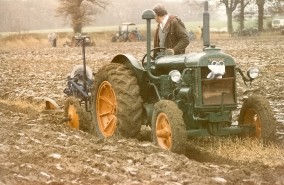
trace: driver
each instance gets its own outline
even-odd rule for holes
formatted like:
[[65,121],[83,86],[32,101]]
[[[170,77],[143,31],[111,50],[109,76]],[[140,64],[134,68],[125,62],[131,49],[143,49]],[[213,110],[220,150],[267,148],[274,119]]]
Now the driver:
[[[176,16],[172,15],[169,15],[166,10],[164,5],[157,4],[153,9],[155,13],[155,19],[158,23],[154,38],[154,48],[159,47],[163,47],[168,48],[165,50],[165,54],[168,55],[184,54],[185,52],[185,48],[188,46],[189,42],[189,38],[188,33],[183,22]],[[159,53],[159,51],[157,51],[153,53],[155,58]]]

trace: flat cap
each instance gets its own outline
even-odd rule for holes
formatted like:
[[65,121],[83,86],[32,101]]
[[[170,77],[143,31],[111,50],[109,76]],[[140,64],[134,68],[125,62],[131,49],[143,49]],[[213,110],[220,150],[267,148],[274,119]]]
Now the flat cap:
[[158,4],[154,6],[153,11],[159,16],[163,16],[167,14],[168,14],[166,9],[164,5],[160,4]]

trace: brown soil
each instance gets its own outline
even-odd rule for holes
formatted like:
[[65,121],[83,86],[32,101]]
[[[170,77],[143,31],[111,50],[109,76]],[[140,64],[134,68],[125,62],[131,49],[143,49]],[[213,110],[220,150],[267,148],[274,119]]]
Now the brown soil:
[[[66,48],[61,45],[66,41],[59,41],[58,48],[51,48],[46,40],[17,41],[2,43],[0,47],[0,117],[0,185],[33,184],[51,184],[55,185],[72,184],[140,184],[162,185],[171,184],[242,184],[246,185],[257,184],[284,184],[284,150],[283,146],[284,138],[284,63],[284,37],[279,35],[265,34],[257,37],[232,37],[214,35],[211,40],[226,53],[232,55],[243,70],[255,65],[259,66],[261,73],[260,78],[253,82],[253,92],[264,95],[270,101],[277,123],[277,140],[275,149],[269,153],[279,152],[274,159],[257,152],[249,156],[241,150],[235,149],[234,151],[238,157],[243,155],[242,160],[222,156],[217,150],[210,152],[201,146],[192,146],[189,140],[186,155],[180,155],[163,150],[155,146],[151,141],[120,138],[119,137],[103,140],[85,132],[71,129],[63,123],[63,111],[45,112],[43,101],[45,97],[52,98],[62,107],[66,98],[63,91],[66,85],[66,78],[76,64],[82,64],[81,48]],[[140,60],[146,52],[146,43],[111,43],[102,39],[95,47],[88,47],[86,51],[87,63],[94,71],[111,60],[117,53],[128,53]],[[239,75],[239,101],[252,88],[244,85]],[[193,41],[188,48],[188,52],[198,52],[202,50],[202,41]]]

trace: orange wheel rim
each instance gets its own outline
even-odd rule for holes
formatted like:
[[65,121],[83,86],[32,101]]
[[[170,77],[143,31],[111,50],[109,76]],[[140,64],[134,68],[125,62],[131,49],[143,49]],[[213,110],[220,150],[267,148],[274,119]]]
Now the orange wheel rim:
[[133,33],[130,33],[129,36],[129,40],[132,41],[132,42],[137,40],[136,37],[137,36]]
[[73,105],[69,105],[68,110],[68,117],[69,119],[68,123],[70,127],[74,128],[79,129],[79,115],[78,115],[76,107]]
[[160,146],[165,149],[169,150],[172,146],[172,133],[170,125],[168,119],[167,115],[164,113],[160,113],[157,118],[156,123],[156,133],[157,141],[159,145]]
[[254,137],[259,138],[261,138],[261,120],[258,113],[255,109],[251,108],[250,110],[249,108],[245,114],[244,119],[244,123],[246,123],[253,124],[255,127],[255,133]]
[[113,89],[110,83],[106,81],[105,81],[103,82],[102,82],[98,90],[97,98],[96,103],[96,111],[97,115],[98,125],[102,134],[106,137],[109,137],[113,135],[115,131],[116,127],[117,119],[116,115],[117,109],[116,97]]

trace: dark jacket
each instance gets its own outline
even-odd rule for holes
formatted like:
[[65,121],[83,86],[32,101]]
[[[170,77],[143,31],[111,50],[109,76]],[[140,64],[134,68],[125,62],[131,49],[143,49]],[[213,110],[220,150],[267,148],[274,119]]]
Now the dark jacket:
[[[163,30],[166,34],[165,45],[166,48],[169,48],[174,50],[175,54],[181,54],[185,53],[185,50],[189,43],[189,37],[187,31],[183,22],[176,16],[170,15],[168,20]],[[159,39],[158,35],[159,31],[159,23],[158,25],[155,33],[154,40],[154,48],[159,47]]]

